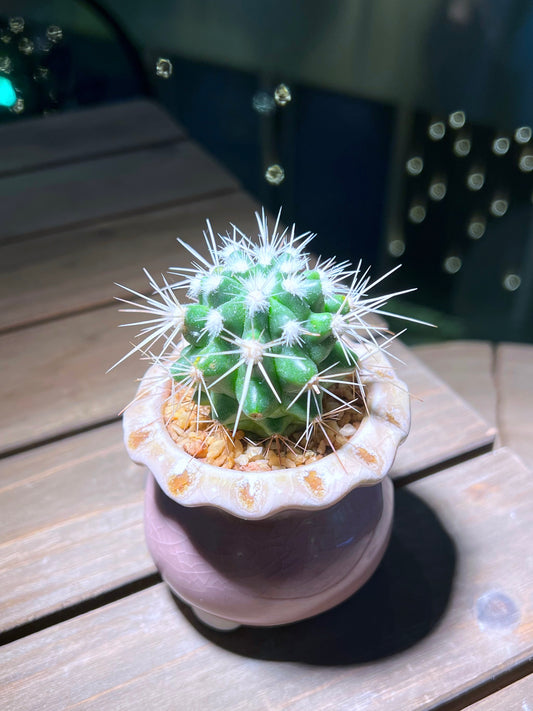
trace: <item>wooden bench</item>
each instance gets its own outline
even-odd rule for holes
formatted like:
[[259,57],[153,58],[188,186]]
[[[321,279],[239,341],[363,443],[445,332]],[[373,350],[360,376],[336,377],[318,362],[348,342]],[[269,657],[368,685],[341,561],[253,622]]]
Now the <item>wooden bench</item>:
[[[144,364],[133,358],[106,375],[128,345],[113,298],[119,292],[114,281],[144,290],[143,266],[156,273],[185,261],[184,251],[174,239],[178,236],[202,249],[201,233],[208,216],[216,230],[225,231],[230,221],[253,231],[255,205],[231,175],[191,141],[158,106],[144,100],[3,126],[0,142],[3,219],[0,240],[0,544],[2,550],[0,709],[291,709],[440,709],[533,707],[530,661],[533,653],[531,531],[533,523],[533,483],[531,473],[511,448],[532,462],[526,386],[516,378],[514,363],[531,375],[531,352],[524,346],[463,343],[417,349],[421,359],[399,343],[395,352],[407,363],[398,367],[413,395],[413,428],[393,467],[398,502],[391,545],[380,568],[366,586],[343,605],[316,618],[276,629],[243,628],[228,634],[214,632],[197,623],[160,580],[145,547],[142,524],[142,501],[145,472],[131,463],[123,450],[118,412],[131,398]],[[463,400],[430,367],[454,383]],[[498,425],[501,448],[492,451]]]

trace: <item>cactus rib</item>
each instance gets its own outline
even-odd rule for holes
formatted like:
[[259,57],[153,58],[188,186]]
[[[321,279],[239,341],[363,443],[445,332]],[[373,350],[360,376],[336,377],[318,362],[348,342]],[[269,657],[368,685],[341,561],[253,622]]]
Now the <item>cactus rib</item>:
[[[368,270],[362,273],[361,262],[354,270],[349,263],[318,259],[313,268],[305,249],[314,235],[308,232],[297,235],[294,227],[280,230],[280,213],[271,232],[264,210],[256,216],[259,228],[257,242],[232,225],[232,233],[215,237],[210,221],[204,234],[210,260],[181,240],[194,259],[191,267],[169,269],[179,280],[171,284],[163,275],[161,285],[145,270],[153,294],[148,296],[124,286],[129,295],[143,300],[119,299],[128,306],[124,311],[143,315],[146,319],[123,325],[141,326],[137,343],[119,362],[151,345],[159,344],[159,354],[150,356],[167,369],[174,382],[189,388],[198,405],[210,405],[212,416],[235,433],[239,428],[250,434],[265,437],[290,434],[300,430],[306,438],[317,422],[321,425],[323,415],[323,397],[328,396],[339,402],[338,409],[355,409],[355,399],[346,399],[338,395],[338,386],[360,384],[361,363],[354,352],[355,345],[363,343],[371,350],[386,348],[395,337],[383,340],[384,327],[372,325],[366,318],[370,313],[389,314],[384,308],[389,299],[407,291],[375,297],[367,294],[394,270],[372,282]],[[192,303],[182,303],[175,294],[183,288]]]

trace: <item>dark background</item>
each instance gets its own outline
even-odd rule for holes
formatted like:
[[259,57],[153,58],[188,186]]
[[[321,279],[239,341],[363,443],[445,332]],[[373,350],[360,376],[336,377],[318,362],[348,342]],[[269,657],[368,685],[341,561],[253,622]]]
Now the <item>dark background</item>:
[[[11,72],[6,74],[24,100],[24,110],[18,113],[0,106],[0,123],[90,105],[148,94],[163,104],[188,132],[238,177],[248,191],[273,212],[283,205],[285,220],[319,233],[313,248],[326,256],[359,260],[383,272],[402,261],[403,268],[390,279],[390,290],[418,285],[418,291],[395,306],[398,311],[435,321],[439,331],[410,328],[410,340],[460,337],[533,342],[533,172],[519,167],[533,149],[533,139],[521,144],[514,137],[516,128],[533,126],[533,5],[523,0],[438,0],[418,1],[368,0],[245,3],[234,0],[165,0],[156,4],[143,0],[20,2],[0,0],[0,60],[10,58]],[[264,177],[268,165],[281,164],[286,177],[279,186],[270,185]],[[278,107],[271,97],[281,81],[291,89],[291,102]],[[466,180],[473,169],[482,173],[485,182],[479,191],[469,190]],[[171,60],[174,72],[167,79],[156,75],[159,56]],[[406,161],[414,156],[423,158],[423,170],[416,176],[406,172]],[[46,30],[52,24],[62,28],[62,40],[46,45]],[[473,240],[467,232],[473,219],[485,224],[481,238]],[[447,189],[442,200],[432,200],[428,190],[438,181]],[[451,112],[464,111],[465,125],[456,129],[448,122]],[[493,140],[507,137],[510,146],[501,156],[493,152]],[[427,130],[440,121],[445,126],[444,137],[433,141]],[[24,32],[11,32],[9,17],[24,17]],[[27,55],[18,48],[21,36],[32,40],[35,49]],[[467,141],[468,155],[457,155],[457,140]],[[495,199],[505,208],[502,216],[493,215]]]

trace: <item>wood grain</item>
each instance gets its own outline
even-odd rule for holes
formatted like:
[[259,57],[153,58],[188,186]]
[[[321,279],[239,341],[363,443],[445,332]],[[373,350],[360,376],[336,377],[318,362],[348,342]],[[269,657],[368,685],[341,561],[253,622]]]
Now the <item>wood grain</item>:
[[[4,573],[2,625],[10,628],[112,588],[155,570],[145,553],[141,516],[143,476],[127,459],[122,443],[121,424],[118,423],[0,460],[0,539],[8,563]],[[4,406],[0,411],[4,437],[12,436],[12,445],[31,444],[31,438],[42,439],[113,416],[134,393],[133,376],[145,367],[135,359],[123,364],[130,377],[119,371],[104,375],[104,359],[110,355],[101,329],[108,325],[110,334],[114,334],[112,322],[118,317],[114,310],[104,309],[99,312],[57,322],[6,336],[7,341],[27,339],[27,352],[9,354],[9,349],[1,348],[9,357],[4,365]],[[449,433],[430,427],[424,415],[424,407],[450,409],[455,404],[454,416],[451,420],[456,443],[470,431],[470,447],[486,432],[486,426],[451,393],[411,358],[406,374],[413,389],[420,392],[432,391],[414,412],[413,430],[402,451],[396,475],[404,475],[424,469],[427,463],[450,458]],[[11,403],[23,415],[14,420],[9,418]],[[30,365],[27,359],[32,354],[41,362],[39,367]],[[82,557],[83,569],[77,570],[72,563]],[[117,565],[116,557],[122,551],[130,551]],[[27,362],[29,377],[24,377],[21,367]],[[78,380],[79,391],[76,398],[71,397]],[[61,357],[68,353],[70,360],[61,365]],[[404,349],[400,345],[396,352],[405,357]],[[11,394],[5,390],[7,383],[13,388]],[[44,576],[47,566],[54,574]],[[87,353],[84,344],[91,343]]]
[[163,584],[156,586],[3,647],[0,669],[0,703],[5,709],[170,709],[190,709],[251,708],[281,711],[302,709],[415,710],[435,707],[524,661],[533,653],[533,611],[529,594],[533,583],[533,559],[522,555],[524,534],[533,524],[533,479],[518,459],[503,448],[407,486],[398,493],[395,525],[388,553],[372,580],[346,603],[319,617],[290,626],[267,629],[244,628],[229,634],[210,631],[184,618]]
[[407,384],[411,395],[411,414],[412,418],[411,431],[406,442],[400,447],[391,473],[394,479],[438,465],[446,460],[465,455],[475,449],[491,446],[494,440],[496,432],[495,428],[484,421],[477,412],[420,361],[416,355],[401,343],[396,342],[390,351],[405,363],[393,363],[397,373]]
[[237,181],[194,143],[188,140],[112,156],[95,158],[78,163],[70,163],[38,171],[0,178],[0,192],[3,201],[1,239],[16,237],[27,233],[44,232],[68,226],[182,202],[203,195],[236,189]]
[[35,170],[51,164],[76,161],[111,152],[117,152],[177,140],[184,137],[183,131],[159,105],[146,99],[137,99],[112,104],[64,112],[52,116],[31,118],[3,124],[0,133],[1,176],[7,173]]
[[497,427],[497,394],[493,374],[494,348],[491,343],[479,341],[452,341],[450,342],[420,346],[413,348],[414,353],[437,375],[476,410],[490,425]]
[[142,504],[145,474],[143,469],[133,464],[127,456],[122,443],[120,424],[115,424],[0,461],[0,554],[3,560],[2,581],[0,592],[0,630],[6,630],[110,590],[156,571],[143,541]]
[[98,224],[27,239],[22,243],[0,244],[0,330],[29,324],[108,303],[120,292],[114,282],[122,283],[136,290],[146,290],[147,281],[141,267],[146,267],[155,275],[167,272],[169,267],[189,263],[190,255],[176,241],[177,236],[191,244],[202,253],[206,251],[202,232],[205,228],[205,219],[209,218],[215,230],[225,233],[231,221],[246,230],[254,231],[256,204],[241,191],[222,197],[197,200],[176,207],[144,213],[131,217],[98,223]]
[[474,704],[467,707],[466,711],[533,711],[533,675],[531,674],[526,677],[496,692]]
[[[236,181],[184,136],[163,111],[146,101],[134,102],[13,124],[0,137],[3,160],[0,177],[4,208],[0,250],[0,449],[4,453],[56,438],[66,438],[0,459],[0,548],[2,574],[0,629],[4,631],[86,601],[138,580],[155,570],[144,543],[142,520],[143,469],[131,464],[123,449],[120,422],[106,425],[132,397],[145,364],[133,358],[106,376],[104,371],[124,354],[134,331],[115,328],[124,318],[109,302],[118,292],[114,280],[143,290],[142,265],[156,273],[187,260],[176,235],[199,246],[206,216],[223,232],[229,219],[245,229],[252,229],[254,202],[238,190]],[[74,708],[243,709],[430,709],[447,702],[520,665],[533,654],[532,561],[524,552],[533,522],[533,479],[515,455],[504,448],[428,477],[397,490],[395,523],[390,548],[373,579],[348,602],[317,618],[277,629],[243,629],[224,635],[200,627],[161,583],[9,644],[0,651],[0,708],[9,710]],[[445,466],[445,462],[489,445],[495,436],[496,405],[503,438],[533,461],[531,446],[532,357],[527,347],[505,345],[498,349],[495,372],[497,391],[492,386],[492,350],[488,344],[458,343],[420,349],[420,355],[460,392],[458,396],[400,343],[392,351],[407,362],[396,369],[412,391],[413,432],[398,454],[393,473],[398,478]],[[491,696],[474,708],[523,708],[531,688],[526,679]]]
[[[124,571],[107,552],[133,549],[144,552],[140,504],[143,477],[130,465],[123,449],[120,422],[0,461],[0,534],[9,562],[5,575],[5,613],[3,623],[10,627],[67,605],[124,583]],[[119,372],[104,375],[103,359],[109,351],[99,330],[109,317],[112,321],[117,315],[111,309],[36,328],[39,338],[29,338],[28,349],[40,356],[42,372],[50,370],[58,355],[44,352],[39,344],[65,343],[66,336],[54,337],[51,330],[67,328],[64,333],[92,343],[90,355],[81,346],[69,348],[72,361],[43,379],[41,371],[36,370],[37,377],[15,384],[22,355],[13,354],[6,366],[7,382],[15,383],[13,395],[4,397],[3,403],[16,402],[28,409],[22,419],[11,422],[6,408],[3,426],[5,435],[22,438],[14,441],[19,446],[25,442],[24,436],[42,439],[56,435],[74,426],[81,427],[114,414],[133,395],[134,383]],[[432,412],[454,410],[449,426],[454,427],[455,446],[460,441],[475,447],[487,427],[444,386],[434,381],[426,369],[410,359],[407,375],[413,389],[421,393],[431,392],[414,412],[413,429],[399,456],[395,476],[407,475],[425,468],[427,464],[450,458],[457,448],[450,449],[450,433],[430,425],[435,414],[424,416],[424,407],[430,407]],[[84,553],[84,569],[92,572],[79,579],[74,594],[71,587],[72,563],[90,538],[91,527],[95,530],[94,539]],[[41,577],[41,558],[50,540],[55,541],[58,531],[72,531],[61,538],[66,542],[47,553],[45,563],[55,572],[48,581]],[[129,486],[126,511],[121,498],[115,499],[104,482]],[[84,374],[76,401],[68,401],[80,369]],[[133,359],[123,366],[132,375],[144,366]],[[155,571],[144,557],[138,575]],[[126,569],[134,576],[139,560],[132,555],[133,566]],[[29,336],[34,328],[10,336]],[[103,324],[94,321],[99,314],[105,318]],[[112,397],[117,399],[117,406],[112,409]],[[93,370],[100,360],[101,372]],[[87,330],[77,331],[85,321]],[[95,347],[95,342],[103,345],[100,352]],[[122,480],[123,471],[132,473]],[[402,346],[396,351],[405,357]],[[123,526],[126,513],[129,527]]]
[[135,379],[142,375],[146,365],[136,357],[129,358],[120,367],[106,374],[107,370],[126,353],[133,334],[127,334],[117,326],[125,319],[113,306],[0,336],[0,366],[3,376],[0,382],[0,412],[1,450],[14,449],[106,421],[116,416],[135,394],[136,386]]
[[499,403],[498,413],[502,442],[516,451],[533,471],[533,346],[526,344],[500,344],[497,349],[495,374]]
[[[131,400],[135,391],[134,380],[142,375],[147,366],[134,355],[109,374],[105,371],[126,353],[135,331],[116,327],[125,319],[113,306],[13,332],[0,335],[0,369],[4,375],[0,382],[0,428],[2,432],[1,452],[31,445],[35,442],[72,432],[112,418]],[[479,416],[402,346],[398,344],[396,350],[408,364],[399,371],[416,399],[413,403],[413,422],[411,434],[400,450],[394,468],[395,476],[402,476],[421,470],[491,443],[494,433]]]

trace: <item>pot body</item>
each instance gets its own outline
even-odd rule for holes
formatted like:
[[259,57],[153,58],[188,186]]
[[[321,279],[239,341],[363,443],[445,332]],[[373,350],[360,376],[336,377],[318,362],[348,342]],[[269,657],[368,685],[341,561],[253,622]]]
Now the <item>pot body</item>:
[[193,606],[199,617],[218,626],[217,622],[229,621],[239,624],[262,626],[285,624],[318,614],[344,601],[367,581],[383,557],[389,539],[393,517],[393,485],[388,477],[373,486],[361,486],[351,490],[338,502],[327,508],[287,510],[260,520],[246,520],[211,506],[185,507],[164,494],[153,476],[148,476],[145,500],[145,530],[148,547],[163,578],[181,599]]

